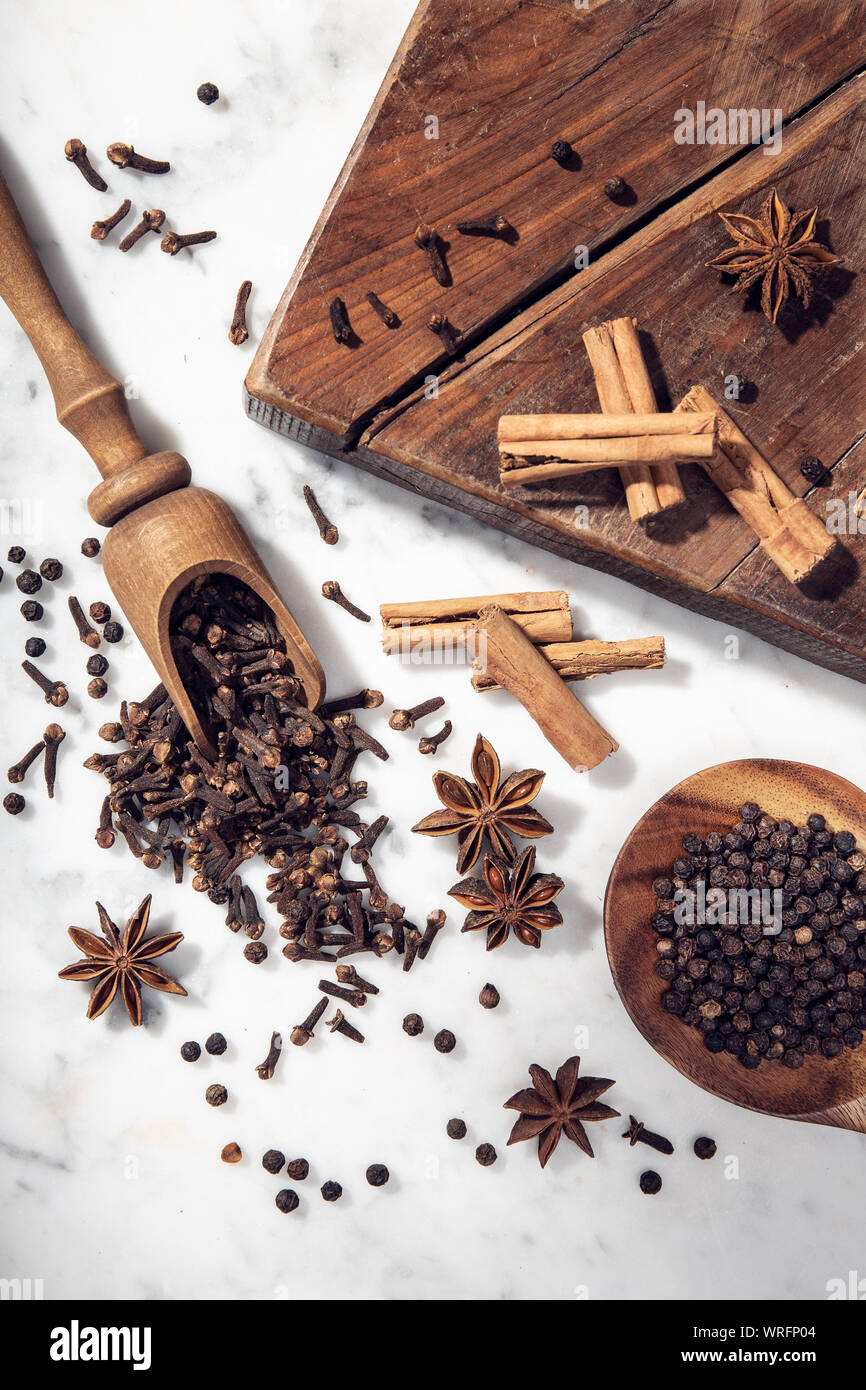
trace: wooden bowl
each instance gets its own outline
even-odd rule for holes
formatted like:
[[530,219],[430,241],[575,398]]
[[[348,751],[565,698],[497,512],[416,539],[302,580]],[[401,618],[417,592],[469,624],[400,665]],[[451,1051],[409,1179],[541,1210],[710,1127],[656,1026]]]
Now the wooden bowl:
[[615,862],[607,885],[604,913],[607,952],[616,987],[631,1018],[648,1042],[670,1063],[699,1086],[735,1104],[763,1113],[866,1132],[866,1043],[831,1060],[810,1055],[801,1069],[791,1071],[776,1061],[764,1061],[756,1071],[747,1071],[732,1054],[710,1054],[696,1029],[662,1009],[661,998],[666,985],[655,973],[657,936],[649,925],[655,910],[654,878],[669,875],[672,860],[682,853],[681,837],[692,830],[703,837],[712,831],[725,832],[738,820],[741,804],[752,800],[774,817],[802,824],[811,812],[824,814],[829,828],[852,830],[861,849],[866,845],[866,794],[851,783],[828,771],[800,763],[761,759],[730,762],[705,769],[677,785],[651,807],[630,833]]

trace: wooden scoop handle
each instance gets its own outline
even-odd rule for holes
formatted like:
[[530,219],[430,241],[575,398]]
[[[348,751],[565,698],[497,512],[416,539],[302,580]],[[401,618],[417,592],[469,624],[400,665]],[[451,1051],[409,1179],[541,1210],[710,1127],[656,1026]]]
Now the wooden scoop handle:
[[0,173],[0,294],[28,337],[39,358],[53,394],[58,420],[86,449],[105,481],[88,498],[89,514],[100,524],[109,526],[145,502],[189,484],[191,473],[187,460],[172,451],[148,456],[129,416],[123,387],[96,359],[69,322],[51,286],[7,186]]

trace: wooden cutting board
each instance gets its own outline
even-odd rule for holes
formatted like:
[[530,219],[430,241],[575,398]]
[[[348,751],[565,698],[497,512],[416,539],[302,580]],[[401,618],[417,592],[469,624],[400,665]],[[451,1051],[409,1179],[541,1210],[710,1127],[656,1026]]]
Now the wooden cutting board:
[[[630,521],[617,475],[603,472],[510,496],[499,485],[495,426],[500,414],[595,411],[599,404],[581,336],[588,325],[626,314],[636,317],[661,409],[669,409],[697,382],[707,387],[796,492],[821,515],[866,485],[866,398],[862,351],[866,323],[864,181],[866,86],[862,47],[866,0],[742,0],[722,9],[714,0],[590,0],[586,9],[562,0],[422,0],[252,364],[246,383],[248,414],[280,432],[576,561],[619,575],[690,608],[753,632],[822,665],[866,681],[866,591],[860,534],[844,534],[842,562],[815,593],[803,593],[784,579],[757,546],[755,537],[696,466],[683,469],[688,505],[653,530]],[[823,278],[808,311],[796,302],[775,327],[764,318],[755,294],[735,293],[706,263],[730,242],[717,211],[755,213],[773,185],[793,210],[819,206],[818,235],[843,261]],[[709,108],[781,110],[784,127],[779,153],[739,144],[675,143],[675,112],[701,101]],[[440,288],[412,237],[419,220],[435,225],[445,242],[451,285]],[[458,219],[503,212],[518,233],[512,242],[458,235]],[[460,357],[449,361],[426,322],[434,309],[446,314],[461,335]],[[334,342],[327,308],[334,295],[344,298],[357,341],[351,348]],[[832,474],[829,486],[809,489],[798,468],[806,456],[818,456]],[[389,331],[365,300],[370,289],[398,313],[401,327]],[[577,155],[565,169],[549,157],[554,139],[569,140]],[[629,197],[617,205],[602,190],[614,173],[627,180]],[[748,384],[738,400],[725,399],[725,381],[734,375]],[[574,268],[579,247],[588,249],[588,268]]]

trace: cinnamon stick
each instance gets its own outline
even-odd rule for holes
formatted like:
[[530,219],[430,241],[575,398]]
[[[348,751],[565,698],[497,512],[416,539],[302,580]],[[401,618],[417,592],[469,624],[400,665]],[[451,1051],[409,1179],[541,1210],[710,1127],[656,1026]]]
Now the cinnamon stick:
[[572,620],[567,593],[563,591],[538,591],[399,602],[380,605],[380,612],[383,628],[383,648],[387,655],[407,654],[421,650],[440,650],[474,639],[475,620],[483,607],[494,604],[512,616],[516,624],[536,643],[566,641],[572,636]]
[[797,497],[723,409],[716,405],[704,387],[696,385],[680,403],[674,412],[703,411],[712,406],[718,414],[718,446],[711,459],[702,461],[708,474],[759,537],[761,547],[790,581],[796,584],[805,580],[836,546],[836,541],[821,520],[812,513],[802,498]]
[[[573,414],[505,415],[500,417],[498,425],[499,446],[539,440],[595,440],[649,435],[712,434],[715,429],[715,410],[705,412],[697,412],[684,418],[671,412],[608,414]],[[515,447],[510,453],[520,453]]]
[[477,671],[485,673],[516,697],[536,722],[548,740],[574,769],[585,771],[596,766],[619,746],[584,707],[549,662],[510,616],[495,604],[481,609],[478,616],[479,639],[484,638],[481,650],[474,663]]
[[[614,344],[633,409],[637,413],[647,413],[659,410],[656,398],[640,345],[635,318],[624,317],[612,321],[611,328]],[[675,463],[662,461],[650,468],[661,508],[681,505],[685,500],[685,492]]]
[[[583,339],[593,372],[602,413],[619,415],[634,412],[631,400],[616,353],[610,324],[605,323],[584,332]],[[644,520],[662,510],[649,465],[645,464],[623,465],[620,470],[630,517],[635,521]]]
[[[610,642],[594,640],[545,644],[538,647],[539,651],[557,672],[561,679],[568,681],[586,680],[624,670],[660,668],[665,664],[665,640],[660,635],[644,638]],[[472,686],[477,691],[483,692],[502,688],[489,673],[479,672],[472,676]]]
[[[526,441],[509,445],[509,454],[500,454],[500,481],[504,487],[516,487],[584,474],[601,468],[621,466],[623,461],[652,464],[700,461],[712,458],[715,441],[712,433],[654,435],[605,439],[548,440]],[[525,460],[537,456],[538,461],[531,464]]]

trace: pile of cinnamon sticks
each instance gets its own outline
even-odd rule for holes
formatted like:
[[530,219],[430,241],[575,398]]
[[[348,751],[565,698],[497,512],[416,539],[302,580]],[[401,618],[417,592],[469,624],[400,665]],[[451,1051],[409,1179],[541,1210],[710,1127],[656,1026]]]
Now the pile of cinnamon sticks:
[[677,467],[682,462],[699,462],[758,537],[761,546],[787,578],[797,584],[810,576],[837,545],[825,526],[789,488],[728,415],[702,386],[694,387],[671,413],[659,412],[633,318],[619,318],[587,330],[583,337],[595,378],[602,414],[502,416],[499,422],[500,481],[506,489],[555,481],[601,468],[618,467],[623,482],[630,516],[643,522],[681,503],[685,497]]
[[470,655],[473,666],[472,686],[479,692],[505,688],[523,704],[547,738],[573,768],[583,771],[596,767],[619,745],[582,704],[567,684],[626,669],[646,669],[665,665],[665,643],[661,636],[614,642],[572,640],[572,616],[565,591],[542,591],[473,596],[381,605],[385,653],[399,656],[413,664],[432,662],[452,665]]

